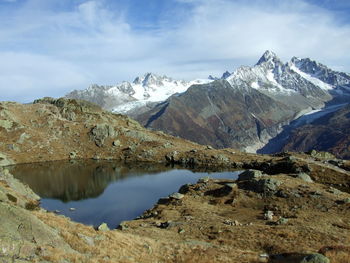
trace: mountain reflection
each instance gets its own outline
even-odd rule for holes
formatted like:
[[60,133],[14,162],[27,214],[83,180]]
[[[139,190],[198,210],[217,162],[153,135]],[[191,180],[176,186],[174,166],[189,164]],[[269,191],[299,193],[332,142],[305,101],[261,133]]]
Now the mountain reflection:
[[151,164],[123,164],[110,161],[78,160],[72,161],[61,161],[18,165],[10,167],[11,173],[18,179],[27,184],[42,198],[60,199],[64,202],[73,201],[96,197],[102,194],[108,185],[113,182],[127,178],[146,175],[144,174],[154,174],[172,169],[163,165]]

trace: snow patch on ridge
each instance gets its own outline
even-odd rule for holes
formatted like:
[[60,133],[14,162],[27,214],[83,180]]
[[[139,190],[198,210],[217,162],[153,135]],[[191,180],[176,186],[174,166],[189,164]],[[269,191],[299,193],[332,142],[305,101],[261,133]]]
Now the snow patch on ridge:
[[324,82],[319,79],[312,76],[303,72],[297,68],[293,63],[290,67],[295,73],[299,74],[299,75],[313,84],[324,90],[332,90],[334,87],[331,85]]

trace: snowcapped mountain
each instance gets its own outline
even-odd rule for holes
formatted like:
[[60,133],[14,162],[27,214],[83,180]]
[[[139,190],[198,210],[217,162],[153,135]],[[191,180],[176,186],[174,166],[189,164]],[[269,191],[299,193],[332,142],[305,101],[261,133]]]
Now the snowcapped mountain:
[[[220,78],[210,76],[206,79],[191,81],[174,80],[166,76],[159,76],[152,73],[148,73],[141,77],[137,77],[133,82],[125,82],[112,86],[103,86],[93,85],[84,90],[71,92],[65,97],[88,100],[116,113],[123,113],[133,117],[147,127],[165,132],[204,144],[208,144],[219,148],[230,147],[251,152],[262,149],[288,126],[291,122],[308,113],[349,102],[350,94],[350,74],[334,71],[326,66],[308,58],[303,59],[294,57],[285,64],[274,52],[266,51],[254,66],[242,66],[232,72],[225,71]],[[294,126],[285,132],[289,134]]]
[[204,144],[209,144],[217,148],[231,147],[242,150],[253,152],[261,148],[282,131],[287,124],[303,115],[326,106],[341,102],[348,101],[350,97],[349,74],[334,71],[321,64],[308,59],[300,59],[294,58],[286,63],[282,62],[275,53],[267,50],[253,67],[243,66],[230,73],[226,71],[221,78],[209,77],[213,82],[206,84],[193,86],[179,96],[173,96],[163,103],[158,104],[146,111],[132,116],[147,127],[165,132]]
[[202,84],[211,82],[213,80],[207,79],[199,79],[187,82],[182,80],[174,80],[166,76],[161,76],[151,73],[146,73],[144,76],[135,78],[135,80],[131,83],[125,81],[114,86],[105,86],[93,85],[84,90],[76,90],[66,95],[67,98],[83,99],[95,103],[108,110],[118,113],[126,113],[132,110],[157,102],[164,101],[173,94],[185,92],[192,84]]
[[302,108],[306,107],[317,108],[325,104],[323,103],[331,99],[330,91],[336,88],[335,86],[327,83],[299,69],[300,64],[296,64],[294,60],[284,64],[276,55],[276,54],[270,51],[266,51],[255,66],[251,67],[244,66],[239,68],[225,78],[233,87],[247,89],[253,88],[273,98],[281,101],[297,108]]

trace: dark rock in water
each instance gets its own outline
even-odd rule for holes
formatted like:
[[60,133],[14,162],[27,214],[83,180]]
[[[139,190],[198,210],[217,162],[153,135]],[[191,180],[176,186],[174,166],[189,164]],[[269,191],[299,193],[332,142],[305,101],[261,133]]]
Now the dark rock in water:
[[305,257],[304,257],[300,263],[330,263],[330,260],[328,258],[321,254],[315,253],[316,254],[311,254]]

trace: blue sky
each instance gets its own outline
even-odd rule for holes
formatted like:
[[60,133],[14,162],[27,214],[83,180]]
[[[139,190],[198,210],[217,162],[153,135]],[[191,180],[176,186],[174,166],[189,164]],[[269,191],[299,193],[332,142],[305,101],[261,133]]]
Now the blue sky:
[[350,1],[344,0],[158,0],[0,0],[0,100],[10,100],[22,102],[29,102],[39,97],[48,96],[59,97],[74,89],[83,89],[93,83],[102,84],[115,84],[125,80],[131,81],[136,77],[150,71],[181,79],[205,78],[210,74],[219,76],[226,70],[232,71],[242,65],[253,65],[267,48],[273,51],[283,60],[287,61],[293,56],[310,57],[337,70],[350,72]]

